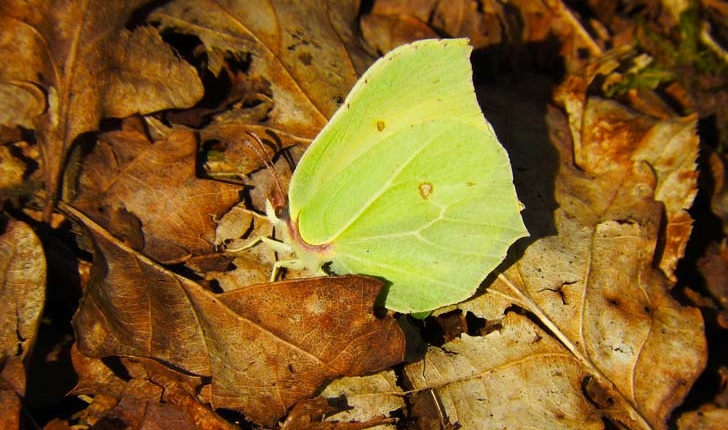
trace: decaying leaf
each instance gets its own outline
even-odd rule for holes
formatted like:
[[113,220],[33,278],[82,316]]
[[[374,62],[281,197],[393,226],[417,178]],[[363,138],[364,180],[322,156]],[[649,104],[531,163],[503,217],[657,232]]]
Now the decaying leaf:
[[[144,2],[135,0],[100,5],[66,0],[51,3],[42,1],[12,1],[0,4],[4,37],[0,42],[0,53],[11,67],[0,70],[0,83],[7,94],[9,85],[14,87],[15,100],[25,106],[25,114],[8,122],[26,125],[32,116],[36,136],[42,148],[44,175],[49,198],[48,212],[58,190],[68,150],[80,134],[97,130],[100,119],[106,116],[127,116],[135,112],[146,113],[166,108],[191,106],[202,96],[202,87],[194,69],[176,57],[156,32],[140,27],[131,32],[124,28],[133,12]],[[48,96],[45,101],[39,100],[38,86]]]
[[73,321],[81,352],[92,357],[121,356],[150,357],[191,373],[212,378],[210,401],[214,408],[240,409],[252,421],[268,425],[275,423],[294,402],[311,396],[325,380],[339,376],[372,373],[400,362],[404,353],[404,336],[392,317],[378,319],[373,312],[373,305],[382,287],[381,281],[364,277],[329,277],[253,286],[218,295],[212,294],[190,280],[170,272],[117,240],[80,212],[64,205],[67,211],[82,222],[93,239],[96,247],[92,278]]
[[46,263],[41,243],[29,225],[17,221],[9,221],[5,231],[0,237],[0,285],[2,285],[0,304],[0,346],[0,362],[16,357],[22,359],[27,355],[34,341],[45,299]]
[[[391,370],[381,372],[375,375],[360,377],[351,377],[338,379],[327,385],[319,396],[326,398],[345,398],[350,408],[336,413],[328,413],[326,419],[328,421],[351,422],[371,422],[381,418],[390,416],[394,412],[405,407],[403,390],[398,386],[395,373]],[[377,429],[395,428],[394,424],[386,425],[382,424]]]
[[431,347],[425,359],[407,366],[406,373],[415,390],[434,389],[443,407],[444,418],[451,424],[458,424],[464,428],[478,428],[485,422],[489,428],[508,428],[526,425],[535,428],[570,428],[601,429],[603,425],[600,415],[581,393],[581,382],[585,375],[576,358],[561,346],[558,341],[521,316],[510,313],[503,319],[503,329],[483,337],[471,337],[466,334],[440,348]]
[[216,0],[174,0],[151,13],[150,19],[159,22],[165,28],[196,35],[203,43],[211,58],[210,67],[213,73],[218,74],[225,53],[238,57],[251,56],[249,75],[269,80],[275,106],[269,114],[264,128],[257,124],[248,124],[247,129],[263,137],[268,130],[284,137],[289,134],[311,140],[323,126],[342,100],[371,59],[357,43],[357,38],[353,37],[358,1],[328,2],[325,8],[285,1],[263,1],[257,0],[221,5]]
[[375,1],[371,10],[361,18],[362,33],[367,42],[379,52],[385,53],[400,45],[421,39],[436,38],[445,33],[451,37],[468,37],[474,47],[483,47],[493,45],[502,42],[505,18],[504,8],[500,3],[490,0],[475,2],[464,0],[453,0],[446,2],[440,2],[436,0],[422,0],[405,2],[394,0]]
[[216,225],[214,220],[239,200],[240,186],[196,178],[195,170],[196,140],[192,132],[184,129],[176,130],[167,135],[165,140],[153,143],[141,132],[132,128],[103,135],[93,150],[85,159],[80,181],[80,192],[74,203],[95,218],[114,234],[162,263],[180,262],[192,255],[208,254],[212,252]]
[[167,426],[172,423],[177,428],[197,428],[233,430],[239,428],[224,420],[194,398],[194,394],[202,385],[202,378],[183,373],[169,368],[158,362],[151,359],[135,358],[121,358],[115,365],[124,367],[126,378],[122,378],[101,359],[85,357],[75,346],[70,350],[74,368],[79,376],[79,381],[70,394],[79,395],[88,394],[93,396],[93,402],[79,415],[87,424],[100,425],[107,421],[122,422],[128,427]]
[[[527,208],[523,214],[534,242],[521,244],[520,258],[479,297],[457,307],[479,318],[500,322],[500,329],[478,337],[464,335],[440,348],[431,347],[423,362],[409,364],[405,370],[415,390],[435,389],[450,423],[470,428],[482,421],[494,427],[528,425],[552,428],[602,428],[604,418],[629,428],[665,428],[670,413],[681,401],[705,364],[706,345],[699,310],[682,307],[670,296],[670,282],[656,266],[663,215],[660,187],[666,176],[661,176],[664,153],[674,145],[682,145],[688,157],[696,151],[697,141],[692,133],[694,117],[659,122],[632,112],[633,122],[608,122],[601,109],[587,110],[583,119],[591,124],[613,124],[602,129],[582,155],[614,168],[586,172],[575,167],[566,119],[552,108],[547,117],[553,147],[543,140],[547,130],[512,135],[507,143],[513,159],[519,196]],[[680,162],[683,180],[693,177],[691,165]],[[522,117],[529,118],[528,105],[510,105]],[[506,309],[520,308],[529,318]],[[549,169],[551,160],[559,161],[554,172]],[[653,132],[670,139],[650,139]],[[621,149],[612,155],[607,151],[614,145]]]
[[326,418],[341,411],[350,408],[343,397],[335,398],[316,397],[296,404],[291,410],[286,419],[280,426],[280,430],[355,430],[370,429],[381,430],[393,427],[387,425],[396,421],[392,418],[379,417],[369,421],[339,421],[323,420]]
[[644,162],[655,172],[655,200],[662,202],[666,211],[664,245],[658,252],[657,260],[660,268],[671,280],[675,280],[674,271],[678,261],[683,255],[691,231],[692,219],[687,211],[691,206],[697,191],[697,171],[695,167],[698,153],[697,120],[695,116],[660,119],[635,111],[616,102],[593,96],[587,97],[589,85],[600,75],[606,75],[614,71],[625,54],[622,49],[594,61],[579,74],[571,75],[556,92],[556,99],[564,105],[569,117],[569,126],[574,145],[574,163],[588,174],[596,176],[611,174],[618,183],[631,174],[635,163]]
[[26,372],[23,361],[29,353],[35,340],[45,299],[46,263],[41,243],[31,227],[20,221],[6,221],[5,231],[0,238],[0,408],[3,412],[0,424],[18,429],[21,409],[20,398],[26,393]]

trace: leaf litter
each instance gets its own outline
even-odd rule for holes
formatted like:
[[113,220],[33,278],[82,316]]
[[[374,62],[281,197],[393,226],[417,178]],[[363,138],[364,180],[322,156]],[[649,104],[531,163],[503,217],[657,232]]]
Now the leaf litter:
[[[35,365],[27,357],[40,325],[43,280],[19,283],[11,279],[33,280],[55,256],[38,252],[50,234],[62,238],[68,226],[50,212],[55,207],[78,225],[79,244],[66,247],[77,261],[76,281],[48,278],[49,288],[75,282],[85,287],[73,321],[76,341],[36,346],[36,350],[69,357],[80,380],[69,396],[91,402],[73,412],[58,410],[48,424],[122,422],[134,427],[175,423],[193,428],[232,428],[243,419],[266,427],[297,428],[478,428],[535,426],[545,428],[604,428],[606,422],[625,428],[716,428],[725,410],[719,392],[699,409],[678,409],[708,362],[703,318],[692,302],[706,309],[725,309],[717,282],[707,294],[681,277],[680,269],[692,228],[690,208],[697,191],[698,121],[714,113],[689,82],[698,104],[670,84],[636,79],[624,69],[635,63],[634,51],[604,47],[625,45],[648,34],[630,15],[636,11],[593,7],[590,25],[560,1],[548,6],[516,1],[510,10],[495,2],[453,2],[454,13],[426,1],[413,3],[410,9],[380,1],[359,21],[370,45],[381,51],[426,35],[468,36],[477,48],[504,44],[505,34],[521,34],[506,54],[517,67],[552,67],[557,54],[567,72],[552,98],[550,82],[518,76],[480,89],[479,96],[485,113],[509,151],[531,238],[517,243],[499,275],[487,279],[479,296],[438,313],[457,316],[457,331],[445,333],[442,342],[421,345],[437,315],[413,325],[372,311],[381,283],[368,277],[296,279],[307,274],[290,271],[283,283],[263,283],[276,254],[256,246],[232,253],[254,238],[271,234],[261,206],[273,187],[270,175],[241,142],[248,131],[261,136],[276,171],[285,183],[297,159],[375,55],[356,35],[356,5],[341,2],[325,10],[282,3],[233,3],[172,1],[139,15],[139,4],[131,2],[100,8],[7,4],[0,8],[4,38],[0,44],[9,65],[0,72],[0,89],[10,103],[0,120],[9,176],[2,186],[6,225],[1,248],[34,255],[20,272],[4,268],[3,303],[36,311],[3,322],[23,329],[4,331],[5,353],[3,402],[6,427],[18,427],[20,398],[36,399]],[[707,280],[720,279],[725,263],[718,240],[699,267]],[[226,80],[239,85],[230,98],[211,99],[202,89]],[[722,163],[713,162],[713,210],[721,214]],[[542,42],[551,36],[560,43],[534,56],[524,44]],[[673,26],[684,11],[671,6],[655,22]],[[626,81],[650,83],[614,96],[608,86]],[[38,238],[17,242],[11,231],[39,231]],[[705,9],[714,17],[720,6],[706,1]],[[210,180],[224,169],[228,182]],[[200,60],[196,70],[183,59]],[[209,150],[223,147],[215,161]],[[53,27],[49,22],[84,24]]]

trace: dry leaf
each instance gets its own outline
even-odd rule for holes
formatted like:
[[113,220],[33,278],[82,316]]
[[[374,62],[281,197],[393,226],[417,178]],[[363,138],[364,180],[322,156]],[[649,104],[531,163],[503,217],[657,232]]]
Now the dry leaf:
[[344,422],[323,420],[327,417],[349,407],[346,403],[344,398],[329,398],[318,397],[295,404],[285,421],[280,426],[280,430],[351,430],[392,428],[386,423],[393,423],[394,419],[381,417],[370,421],[362,422]]
[[22,360],[29,352],[33,345],[45,299],[46,263],[41,243],[30,226],[20,221],[9,221],[5,231],[0,238],[0,283],[3,287],[0,299],[0,346],[0,363],[15,357]]
[[231,254],[232,262],[235,268],[231,270],[227,267],[222,271],[209,271],[203,275],[208,279],[217,281],[222,291],[230,291],[248,285],[269,281],[271,268],[277,259],[274,251],[265,246],[248,246],[262,237],[273,237],[273,225],[266,217],[246,209],[246,203],[242,202],[232,207],[219,221],[218,219],[215,240],[216,248]]
[[[351,377],[338,379],[327,385],[325,389],[320,393],[323,398],[334,398],[343,397],[351,408],[334,414],[327,414],[326,421],[353,422],[371,422],[381,418],[390,416],[394,412],[405,407],[404,392],[397,384],[397,378],[394,372],[390,370],[369,376],[361,377]],[[373,427],[379,430],[395,428],[394,424],[387,425],[383,424],[379,427]]]
[[375,372],[400,362],[404,353],[404,336],[392,317],[377,319],[373,313],[373,304],[383,285],[379,280],[363,277],[331,277],[257,285],[218,295],[203,290],[198,284],[168,271],[115,239],[80,212],[64,205],[65,209],[86,226],[96,245],[95,260],[91,281],[73,321],[79,343],[79,350],[91,357],[122,355],[153,358],[196,375],[212,377],[210,401],[215,408],[241,409],[248,419],[270,426],[296,401],[309,397],[325,380],[344,375],[356,375]]
[[[135,359],[123,358],[114,364],[118,366],[114,372],[102,359],[90,358],[82,355],[75,346],[71,350],[74,369],[79,376],[79,382],[70,394],[80,395],[87,394],[93,396],[93,401],[85,410],[78,414],[85,422],[94,425],[100,425],[105,421],[120,421],[131,427],[154,426],[162,427],[172,425],[176,428],[197,428],[233,430],[239,428],[224,420],[209,409],[197,402],[193,395],[202,384],[202,378],[196,377],[173,370],[151,359]],[[127,378],[122,378],[117,375],[122,366]]]
[[17,393],[14,390],[12,386],[10,386],[4,381],[0,379],[0,406],[3,412],[0,416],[0,427],[10,429],[21,428],[20,422],[20,417],[22,409],[21,400]]
[[[622,148],[613,158],[614,169],[601,169],[598,174],[585,172],[574,166],[567,122],[561,113],[551,108],[547,117],[549,129],[538,130],[544,114],[533,110],[533,104],[517,103],[519,95],[505,94],[506,120],[518,116],[513,128],[499,126],[498,114],[489,115],[506,139],[514,166],[519,195],[526,207],[524,214],[533,242],[518,242],[520,258],[487,288],[485,294],[457,307],[489,322],[499,321],[501,329],[476,337],[464,335],[439,349],[431,347],[424,361],[407,366],[406,372],[416,391],[433,389],[441,400],[450,423],[469,428],[485,421],[491,427],[518,427],[525,424],[550,428],[602,428],[605,419],[630,428],[665,428],[672,409],[679,404],[705,365],[706,348],[702,320],[698,310],[680,306],[670,295],[670,284],[654,262],[662,225],[663,205],[656,200],[660,192],[660,173],[649,167],[661,163],[665,140],[649,139],[651,128],[630,128],[630,123],[614,123],[616,134],[606,127],[601,130],[601,145],[588,145],[583,158],[595,157],[594,146],[609,149],[611,143]],[[695,153],[697,142],[691,134],[683,132],[690,118],[669,120],[669,124],[678,124],[678,135],[688,154]],[[609,155],[601,151],[599,162],[606,166]],[[521,309],[529,318],[505,310]],[[543,141],[550,134],[553,143]],[[492,97],[499,89],[487,92]],[[660,130],[663,122],[653,126]]]
[[[22,126],[29,129],[33,128],[33,120],[37,117],[42,114],[46,106],[43,92],[36,86],[27,82],[21,81],[15,81],[5,73],[5,76],[0,75],[0,99],[3,100],[4,107],[0,112],[0,124],[10,127]],[[5,51],[4,47],[0,46],[0,52]],[[3,25],[3,21],[0,17],[0,25]]]
[[25,395],[26,385],[26,371],[23,361],[29,353],[35,340],[45,299],[46,263],[41,243],[30,226],[21,221],[6,221],[5,231],[0,237],[0,305],[0,399],[0,408],[3,412],[0,421],[0,428],[18,428],[21,409],[20,398]]
[[[263,137],[268,129],[284,138],[290,134],[302,139],[312,139],[338,107],[358,77],[357,72],[362,72],[371,61],[356,42],[353,32],[359,1],[331,2],[321,6],[285,1],[268,1],[256,0],[222,5],[217,1],[176,0],[167,3],[150,15],[150,20],[160,22],[162,27],[196,35],[203,43],[212,58],[222,58],[221,53],[229,53],[239,58],[250,55],[249,76],[269,80],[272,98],[275,104],[263,128],[259,123],[246,124],[248,129]],[[211,71],[217,74],[221,66],[220,60],[211,62]]]
[[430,347],[425,359],[407,366],[406,374],[415,390],[433,389],[441,401],[445,421],[468,429],[483,428],[484,423],[488,428],[513,428],[524,427],[558,429],[563,428],[602,429],[603,425],[600,415],[581,394],[581,381],[587,375],[578,364],[578,360],[560,345],[558,341],[522,316],[510,313],[503,319],[503,329],[482,337],[471,337],[466,334],[440,348]]
[[[124,28],[133,12],[145,2],[138,0],[112,3],[101,5],[64,0],[59,2],[33,1],[29,2],[10,0],[0,4],[0,14],[5,35],[18,35],[18,39],[6,36],[0,43],[0,52],[11,67],[0,72],[0,80],[4,86],[15,85],[14,94],[26,108],[24,114],[13,120],[23,125],[33,116],[36,135],[42,149],[45,184],[49,197],[47,211],[49,215],[64,170],[68,149],[81,134],[96,130],[100,119],[106,116],[126,116],[136,112],[146,113],[166,108],[192,106],[202,95],[202,87],[194,69],[175,56],[154,31],[140,27],[131,32]],[[44,102],[39,100],[38,92],[33,86],[42,88],[48,99]],[[45,113],[38,116],[41,107],[47,106]]]
[[139,131],[126,129],[103,135],[92,152],[86,157],[80,179],[80,192],[74,204],[88,213],[118,237],[122,238],[135,248],[163,263],[173,263],[183,261],[192,255],[208,254],[212,252],[216,225],[214,220],[239,200],[240,186],[196,178],[195,171],[196,141],[193,132],[182,129],[171,132],[164,141],[152,143]]
[[472,45],[478,48],[495,45],[502,42],[505,17],[503,6],[498,2],[490,0],[476,2],[468,0],[453,0],[446,2],[434,0],[422,0],[405,2],[394,0],[376,1],[368,14],[362,16],[360,24],[364,39],[379,52],[385,53],[403,44],[422,39],[437,38],[441,35],[452,37],[468,37]]
[[0,146],[0,191],[7,191],[20,188],[23,183],[27,168],[25,163],[14,155],[9,146]]
[[691,206],[697,191],[697,177],[696,162],[698,153],[697,116],[659,119],[634,111],[616,102],[593,96],[587,97],[590,85],[598,76],[609,74],[619,66],[619,59],[626,59],[624,50],[616,50],[592,62],[580,73],[569,76],[556,92],[555,99],[563,104],[569,116],[569,124],[574,144],[574,156],[576,165],[590,175],[598,176],[609,173],[617,185],[632,173],[635,163],[644,162],[653,170],[656,182],[654,199],[664,204],[666,213],[664,241],[664,247],[658,250],[658,265],[671,280],[675,280],[674,271],[678,261],[683,255],[691,231],[692,219],[687,211]]

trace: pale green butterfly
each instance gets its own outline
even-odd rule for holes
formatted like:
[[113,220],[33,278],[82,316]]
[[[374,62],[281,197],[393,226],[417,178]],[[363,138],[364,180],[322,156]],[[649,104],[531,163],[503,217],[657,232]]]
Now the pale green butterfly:
[[320,272],[325,264],[335,274],[365,274],[382,278],[389,283],[384,305],[389,309],[405,313],[425,312],[469,298],[488,274],[503,260],[510,245],[517,239],[528,235],[520,214],[522,207],[516,195],[508,156],[481,112],[473,88],[469,58],[471,50],[467,39],[418,41],[395,49],[373,64],[356,83],[342,105],[310,145],[296,167],[289,186],[287,216],[276,217],[270,204],[267,212],[299,259],[277,262],[277,267],[305,267],[313,272]]

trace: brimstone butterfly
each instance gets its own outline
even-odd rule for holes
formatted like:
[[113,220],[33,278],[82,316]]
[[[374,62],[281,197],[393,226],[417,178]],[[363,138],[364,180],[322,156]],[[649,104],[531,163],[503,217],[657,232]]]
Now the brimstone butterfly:
[[[284,230],[284,240],[296,253],[298,265],[318,273],[325,264],[335,274],[364,274],[384,278],[389,284],[384,305],[389,309],[405,313],[425,312],[469,298],[483,280],[504,258],[514,240],[528,235],[520,214],[522,206],[516,196],[508,156],[481,112],[474,92],[469,56],[472,49],[465,38],[445,40],[423,40],[399,47],[374,63],[357,82],[342,105],[310,145],[296,167],[289,186],[287,215],[275,219],[277,230]],[[290,267],[292,262],[279,262],[279,266]]]

